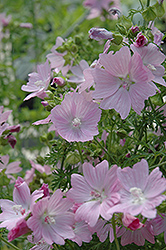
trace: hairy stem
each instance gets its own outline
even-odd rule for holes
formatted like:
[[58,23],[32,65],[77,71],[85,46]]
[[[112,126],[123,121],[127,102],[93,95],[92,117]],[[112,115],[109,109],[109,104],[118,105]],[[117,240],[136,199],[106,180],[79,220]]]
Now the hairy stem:
[[116,233],[116,229],[115,218],[115,214],[113,214],[112,219],[112,224],[113,228],[114,238],[116,246],[116,249],[119,250],[120,250],[119,242],[118,241]]
[[14,249],[19,250],[20,250],[20,249],[16,247],[16,246],[9,242],[0,235],[0,240],[1,240],[6,243],[6,244]]

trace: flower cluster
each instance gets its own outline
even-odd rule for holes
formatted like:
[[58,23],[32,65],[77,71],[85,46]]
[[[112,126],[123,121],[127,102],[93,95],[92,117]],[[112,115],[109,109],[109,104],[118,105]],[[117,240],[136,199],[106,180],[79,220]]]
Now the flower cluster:
[[[165,56],[162,47],[163,34],[154,25],[154,19],[160,16],[163,11],[163,2],[159,1],[152,6],[141,6],[141,10],[132,13],[126,18],[118,7],[119,2],[108,0],[87,0],[82,4],[90,10],[90,14],[84,18],[91,19],[101,15],[101,20],[111,19],[110,15],[117,15],[112,21],[116,23],[116,31],[95,27],[86,32],[89,40],[85,42],[86,37],[78,34],[68,38],[57,37],[55,44],[47,55],[45,63],[37,65],[36,71],[29,74],[28,82],[20,88],[29,93],[23,101],[36,97],[42,99],[42,108],[47,111],[47,118],[32,123],[33,125],[52,124],[40,138],[42,143],[46,144],[49,151],[46,157],[38,156],[35,160],[29,159],[31,169],[25,168],[24,177],[15,178],[17,173],[21,171],[20,165],[22,161],[9,162],[9,155],[3,155],[0,159],[0,175],[9,179],[1,188],[6,188],[7,184],[15,183],[13,193],[13,201],[4,198],[0,199],[0,228],[5,228],[9,231],[8,238],[9,243],[21,236],[27,236],[31,249],[48,250],[68,244],[73,247],[75,243],[80,247],[86,243],[90,243],[96,235],[102,244],[106,239],[116,245],[117,250],[119,250],[119,240],[122,246],[134,243],[139,246],[143,246],[146,240],[152,244],[156,243],[154,238],[164,234],[164,239],[166,244],[166,177],[164,167],[166,163],[166,137],[165,109],[166,105]],[[16,141],[11,133],[20,131],[20,125],[10,127],[7,120],[12,110],[3,112],[3,106],[0,106],[0,133],[2,145],[6,139],[14,149]],[[140,13],[144,21],[144,26],[134,24],[134,13]],[[4,26],[11,20],[3,18]],[[33,28],[22,23],[22,27]]]

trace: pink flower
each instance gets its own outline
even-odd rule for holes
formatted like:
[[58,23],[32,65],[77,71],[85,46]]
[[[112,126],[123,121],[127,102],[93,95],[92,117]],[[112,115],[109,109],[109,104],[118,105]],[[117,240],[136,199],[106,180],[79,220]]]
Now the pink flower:
[[0,27],[2,25],[3,26],[7,26],[10,22],[12,18],[12,16],[10,15],[6,16],[6,13],[0,13]]
[[29,74],[29,83],[28,81],[27,85],[24,85],[20,88],[24,91],[31,92],[33,92],[27,96],[24,100],[24,101],[36,96],[42,99],[47,96],[46,91],[48,87],[51,77],[51,69],[48,60],[43,64],[41,64],[37,66],[37,73],[35,72]]
[[0,134],[1,136],[3,132],[8,129],[9,125],[10,124],[6,123],[7,120],[12,111],[13,110],[10,110],[3,112],[3,108],[5,107],[1,106],[0,107]]
[[27,224],[25,220],[23,219],[19,221],[15,224],[17,225],[11,229],[8,234],[8,238],[9,242],[12,241],[17,238],[31,231],[27,226]]
[[58,105],[51,110],[51,120],[60,136],[61,136],[65,139],[70,142],[73,141],[80,141],[84,142],[85,141],[92,140],[94,136],[98,134],[97,124],[100,119],[101,114],[101,110],[99,108],[97,103],[94,103],[86,100],[82,94],[79,94],[75,92],[73,93],[67,94],[61,104],[62,105]]
[[142,33],[141,31],[140,33],[138,33],[136,40],[133,44],[134,44],[134,46],[139,48],[140,47],[144,47],[146,43],[147,45],[148,41],[148,40]]
[[139,53],[142,59],[143,63],[152,74],[153,74],[154,78],[153,80],[158,83],[162,85],[166,86],[166,84],[163,78],[162,77],[164,76],[165,68],[160,64],[165,61],[166,56],[161,52],[159,51],[157,46],[151,43],[141,48],[138,48],[133,45],[131,45],[131,49],[135,52]]
[[22,169],[22,168],[18,166],[22,163],[20,161],[16,161],[11,163],[9,163],[9,155],[5,155],[1,157],[0,156],[0,160],[4,163],[2,164],[0,161],[0,172],[4,169],[6,169],[5,174],[12,174],[20,172]]
[[164,232],[164,239],[166,244],[166,214],[161,214],[161,216],[157,215],[156,218],[155,217],[152,221],[152,224],[154,228],[154,235],[158,235]]
[[139,220],[139,219],[133,216],[128,213],[125,213],[123,216],[122,221],[123,225],[128,228],[132,230],[133,231],[134,231],[141,228],[143,225]]
[[[104,10],[108,11],[110,3],[112,3],[116,1],[108,0],[99,0],[101,1],[95,0],[85,0],[83,3],[84,7],[89,8],[91,10],[89,16],[88,14],[88,19],[96,18],[97,17],[101,15],[103,9],[106,9]],[[117,4],[117,1],[116,2]]]
[[78,207],[75,213],[75,217],[76,221],[84,220],[88,223],[91,228],[96,224],[98,219],[100,215],[105,219],[110,219],[111,215],[107,214],[108,209],[112,207],[119,202],[119,196],[118,191],[120,187],[118,182],[116,173],[117,169],[116,165],[112,166],[110,170],[108,167],[108,162],[105,160],[100,163],[94,168],[90,163],[83,163],[83,171],[84,177],[78,174],[72,174],[71,179],[72,188],[67,192],[67,197],[71,199],[77,203],[84,203]]
[[51,53],[46,56],[50,62],[51,64],[51,68],[54,68],[57,74],[60,70],[62,71],[62,75],[65,76],[70,68],[72,66],[68,64],[66,66],[65,63],[65,59],[63,58],[67,53],[67,51],[63,52],[64,53],[59,53],[56,49],[62,45],[65,41],[61,37],[57,37],[56,42],[56,43],[51,50],[52,53]]
[[57,244],[63,245],[65,243],[64,239],[68,238],[72,238],[75,236],[73,231],[72,226],[74,222],[74,217],[73,213],[67,211],[72,207],[72,202],[66,198],[63,198],[63,194],[60,189],[59,189],[54,192],[54,193],[50,198],[46,197],[40,200],[36,203],[34,205],[32,208],[32,216],[28,219],[27,224],[29,228],[33,231],[33,234],[39,242],[42,238],[46,241],[46,243],[50,245],[55,242]]
[[134,165],[132,170],[130,167],[123,168],[125,169],[118,168],[117,173],[118,178],[123,188],[120,191],[120,196],[121,196],[119,204],[108,211],[112,214],[112,212],[120,212],[129,213],[134,216],[141,214],[147,218],[156,218],[156,207],[159,206],[162,201],[166,199],[166,197],[162,194],[166,189],[166,179],[161,177],[163,172],[160,172],[158,167],[153,170],[149,176],[149,169],[148,164],[146,160],[142,159],[142,160]]
[[1,210],[3,211],[0,215],[0,220],[2,223],[0,224],[0,228],[5,227],[9,230],[10,230],[15,227],[17,223],[21,220],[26,218],[29,214],[31,210],[31,207],[37,199],[43,196],[43,191],[39,191],[35,190],[32,194],[30,194],[30,190],[28,186],[24,180],[20,177],[18,177],[17,182],[16,180],[15,187],[13,193],[13,201],[5,199],[1,199],[0,202]]
[[79,93],[81,93],[85,90],[90,88],[94,83],[94,81],[92,73],[93,68],[89,67],[88,63],[84,60],[81,60],[79,64],[79,65],[74,66],[70,69],[71,71],[75,76],[73,76],[69,77],[68,81],[70,82],[74,82],[79,84],[77,88],[79,91]]
[[145,243],[145,239],[152,243],[153,245],[155,242],[153,228],[152,223],[151,225],[150,221],[146,221],[143,227],[134,231],[128,230],[125,231],[121,237],[121,245],[123,246],[134,243],[139,246],[143,246]]
[[143,64],[142,60],[139,54],[135,52],[132,57],[129,49],[126,45],[114,54],[112,51],[107,54],[100,54],[99,60],[105,69],[94,69],[93,74],[96,84],[95,90],[92,96],[96,99],[102,99],[100,106],[103,109],[110,109],[114,108],[121,116],[124,120],[128,115],[132,105],[132,107],[136,113],[140,114],[144,106],[144,100],[148,99],[149,96],[153,96],[156,92],[156,86],[150,81],[153,79],[153,75],[146,68]]

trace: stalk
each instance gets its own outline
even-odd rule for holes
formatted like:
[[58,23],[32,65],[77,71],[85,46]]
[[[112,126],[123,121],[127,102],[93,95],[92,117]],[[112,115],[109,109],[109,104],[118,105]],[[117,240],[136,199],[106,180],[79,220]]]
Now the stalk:
[[118,241],[116,233],[116,227],[115,220],[115,216],[113,213],[112,220],[112,224],[113,228],[114,238],[116,246],[116,249],[119,250],[120,250],[119,242]]
[[20,250],[20,249],[16,247],[16,246],[9,242],[0,235],[0,240],[1,240],[7,244],[9,246],[16,250]]

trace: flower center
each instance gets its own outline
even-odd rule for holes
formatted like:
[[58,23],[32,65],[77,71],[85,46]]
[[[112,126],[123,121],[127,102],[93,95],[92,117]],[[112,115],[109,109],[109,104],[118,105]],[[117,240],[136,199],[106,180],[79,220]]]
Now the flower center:
[[55,223],[55,219],[52,217],[47,215],[44,220],[45,223],[50,224],[54,224]]
[[134,82],[131,81],[129,75],[124,78],[120,78],[120,79],[122,82],[121,87],[122,87],[128,91],[129,91],[130,85],[134,83]]
[[156,69],[152,64],[148,64],[147,67],[148,68],[152,71],[156,71]]
[[106,197],[104,193],[104,189],[101,193],[97,191],[92,190],[94,191],[91,191],[90,195],[92,196],[92,199],[96,200],[100,200],[101,204],[103,201]]
[[16,214],[17,215],[18,215],[20,211],[21,215],[24,215],[25,213],[25,209],[23,209],[22,205],[14,205],[12,208]]
[[36,81],[35,84],[37,87],[44,87],[45,85],[42,80],[38,80],[40,81]]
[[144,203],[145,199],[144,195],[141,189],[136,187],[134,187],[129,190],[132,196],[132,203],[136,204],[140,204],[140,205]]
[[79,127],[81,124],[81,120],[80,119],[76,117],[76,118],[73,119],[72,124],[73,127]]

